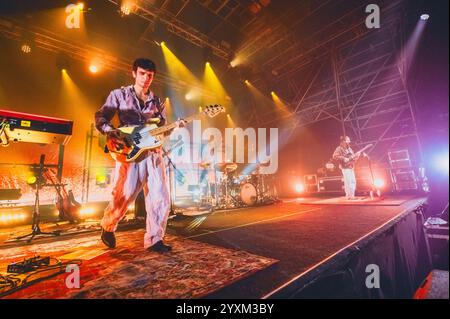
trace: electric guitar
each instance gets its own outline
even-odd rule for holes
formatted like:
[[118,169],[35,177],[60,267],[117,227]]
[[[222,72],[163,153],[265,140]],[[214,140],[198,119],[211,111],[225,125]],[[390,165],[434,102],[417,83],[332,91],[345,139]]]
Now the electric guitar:
[[349,155],[345,156],[346,161],[344,161],[343,165],[348,166],[346,165],[354,164],[361,154],[362,153],[367,149],[373,146],[373,144],[368,144],[360,150],[359,151]]
[[[105,149],[105,152],[110,154],[115,161],[124,162],[132,162],[137,160],[144,151],[156,149],[162,146],[164,137],[164,134],[172,130],[177,127],[177,123],[173,123],[158,127],[157,124],[160,119],[150,119],[148,123],[143,125],[123,127],[119,128],[121,143],[117,143],[117,139],[107,138]],[[187,124],[204,115],[206,115],[212,118],[225,111],[224,107],[220,105],[211,105],[205,107],[203,111],[193,115],[183,120]]]

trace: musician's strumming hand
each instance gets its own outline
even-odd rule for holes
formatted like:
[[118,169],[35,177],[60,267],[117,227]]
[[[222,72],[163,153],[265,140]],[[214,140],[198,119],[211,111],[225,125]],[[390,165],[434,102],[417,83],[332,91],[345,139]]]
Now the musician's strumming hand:
[[119,149],[123,147],[124,145],[124,143],[122,139],[120,130],[116,129],[113,129],[107,132],[106,133],[107,137],[110,142],[112,142],[113,146],[117,149]]

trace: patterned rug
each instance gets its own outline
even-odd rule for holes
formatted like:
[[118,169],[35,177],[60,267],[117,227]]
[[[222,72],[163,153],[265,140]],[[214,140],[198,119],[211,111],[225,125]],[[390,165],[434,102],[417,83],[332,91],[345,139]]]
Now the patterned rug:
[[0,273],[6,276],[6,267],[10,262],[17,261],[37,255],[54,257],[62,261],[78,259],[83,261],[80,267],[81,288],[67,288],[65,283],[70,273],[65,273],[40,281],[34,282],[29,286],[7,295],[3,298],[99,298],[143,298],[154,299],[200,298],[267,267],[278,261],[241,251],[232,250],[173,236],[167,236],[165,241],[173,247],[173,251],[164,255],[146,251],[143,247],[144,230],[117,233],[118,248],[108,251],[99,240],[99,234],[86,237],[0,250]]

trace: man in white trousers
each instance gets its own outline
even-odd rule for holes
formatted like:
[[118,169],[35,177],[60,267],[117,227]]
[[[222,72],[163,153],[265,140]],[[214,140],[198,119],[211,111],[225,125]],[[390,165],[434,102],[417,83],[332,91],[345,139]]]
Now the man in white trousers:
[[351,139],[347,136],[342,136],[340,139],[340,145],[336,149],[333,154],[333,159],[339,162],[339,166],[342,172],[344,180],[345,195],[348,200],[355,200],[356,182],[354,167],[355,169],[355,163],[361,154],[359,152],[355,153],[350,147]]
[[[116,162],[112,193],[113,198],[105,210],[103,218],[101,222],[102,230],[101,238],[104,244],[110,248],[115,248],[116,244],[115,232],[118,224],[125,214],[129,205],[134,202],[139,193],[143,188],[145,197],[145,206],[147,214],[146,223],[146,232],[144,238],[144,247],[149,250],[162,253],[171,251],[171,247],[163,243],[168,216],[170,211],[170,199],[166,180],[165,167],[161,149],[149,151],[137,162],[124,163]],[[134,84],[111,91],[104,105],[96,112],[95,117],[96,128],[115,142],[120,144],[120,136],[118,130],[112,126],[111,121],[117,113],[119,121],[119,126],[142,125],[152,118],[160,118],[159,126],[164,125],[166,121],[164,104],[160,100],[150,89],[156,70],[155,64],[151,60],[144,58],[139,58],[133,62],[132,75],[135,80]],[[178,121],[179,126],[183,125],[184,121]]]

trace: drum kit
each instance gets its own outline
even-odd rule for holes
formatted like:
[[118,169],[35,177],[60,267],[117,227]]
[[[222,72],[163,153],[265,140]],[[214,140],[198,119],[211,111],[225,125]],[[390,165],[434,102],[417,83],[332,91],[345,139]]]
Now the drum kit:
[[203,163],[199,164],[199,168],[208,171],[206,182],[206,187],[204,187],[201,195],[203,203],[215,209],[226,209],[269,204],[277,201],[277,194],[273,175],[268,175],[261,173],[261,168],[269,163],[264,163],[254,164],[255,168],[251,174],[241,175],[237,174],[239,166],[238,163],[228,162],[215,164],[207,163]]

